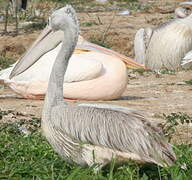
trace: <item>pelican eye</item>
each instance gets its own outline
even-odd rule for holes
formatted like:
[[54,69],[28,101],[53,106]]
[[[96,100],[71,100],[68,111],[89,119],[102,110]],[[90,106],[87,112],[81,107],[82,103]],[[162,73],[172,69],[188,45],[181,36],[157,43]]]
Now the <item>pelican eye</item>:
[[71,13],[71,10],[68,8],[67,7],[66,13],[69,14]]

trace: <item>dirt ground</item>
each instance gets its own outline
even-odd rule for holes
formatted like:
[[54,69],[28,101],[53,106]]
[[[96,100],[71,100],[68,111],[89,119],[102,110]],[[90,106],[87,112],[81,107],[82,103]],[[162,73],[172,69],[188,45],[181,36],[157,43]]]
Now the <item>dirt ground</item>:
[[[159,122],[163,119],[159,118],[162,114],[169,114],[175,112],[185,112],[190,115],[192,115],[191,106],[192,108],[192,85],[189,85],[183,82],[192,79],[191,76],[192,71],[182,71],[175,74],[165,74],[157,75],[150,72],[146,72],[142,75],[136,72],[129,73],[129,81],[127,88],[122,97],[118,100],[103,102],[106,103],[110,103],[123,105],[131,108],[135,108],[147,114],[149,118],[155,122]],[[139,3],[144,7],[149,7],[145,10],[131,11],[131,15],[118,15],[118,11],[108,12],[88,12],[78,13],[78,15],[81,27],[81,34],[86,40],[103,39],[103,33],[106,39],[105,41],[112,49],[117,51],[130,57],[134,57],[133,48],[133,42],[134,36],[137,30],[142,27],[153,27],[164,22],[174,17],[173,13],[175,8],[178,7],[179,0],[159,1],[151,1],[143,0]],[[3,98],[1,96],[13,94],[13,93],[9,88],[0,86],[0,109],[7,110],[9,109],[17,111],[27,115],[33,115],[37,117],[41,116],[43,101],[29,100],[17,98]],[[0,36],[0,54],[5,56],[14,56],[15,60],[20,57],[36,38],[41,31],[36,31],[29,33],[22,33],[16,37],[10,36]],[[69,101],[72,103],[77,103],[80,101]],[[14,26],[9,26],[10,30]]]

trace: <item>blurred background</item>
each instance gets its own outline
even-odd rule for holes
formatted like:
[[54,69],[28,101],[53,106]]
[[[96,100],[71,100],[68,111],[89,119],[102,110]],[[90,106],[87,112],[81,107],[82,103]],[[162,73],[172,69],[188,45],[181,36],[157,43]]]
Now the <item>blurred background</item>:
[[[133,42],[134,36],[137,30],[142,27],[152,27],[167,21],[168,19],[172,19],[174,10],[182,1],[178,0],[149,0],[151,1],[143,0],[93,0],[5,0],[0,0],[0,31],[1,37],[0,52],[0,56],[13,57],[17,59],[27,49],[37,36],[42,29],[46,26],[48,16],[56,9],[63,6],[68,3],[74,6],[77,11],[81,29],[81,34],[86,39],[90,41],[115,50],[130,57],[134,57],[133,50]],[[19,36],[19,42],[17,37],[15,36]],[[9,38],[13,36],[16,38]]]

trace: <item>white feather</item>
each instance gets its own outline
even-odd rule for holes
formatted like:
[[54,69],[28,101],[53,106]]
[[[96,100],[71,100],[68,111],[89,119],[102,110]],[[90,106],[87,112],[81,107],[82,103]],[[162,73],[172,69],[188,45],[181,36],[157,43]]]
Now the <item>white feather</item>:
[[189,51],[181,61],[181,66],[184,68],[188,68],[192,67],[192,51]]
[[151,37],[153,33],[153,30],[150,28],[142,28],[138,30],[135,36],[134,44],[135,56],[135,60],[140,63],[145,65],[146,51],[150,41]]

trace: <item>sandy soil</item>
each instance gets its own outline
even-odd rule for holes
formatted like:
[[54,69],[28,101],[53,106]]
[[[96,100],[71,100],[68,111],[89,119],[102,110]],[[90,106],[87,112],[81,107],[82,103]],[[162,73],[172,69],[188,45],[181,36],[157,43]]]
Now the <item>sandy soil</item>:
[[[121,99],[103,103],[111,103],[118,104],[134,108],[146,113],[153,122],[160,122],[163,120],[159,117],[163,114],[169,114],[175,112],[185,112],[190,115],[192,115],[191,106],[192,108],[192,85],[188,85],[182,82],[192,79],[191,76],[192,71],[182,71],[172,75],[168,74],[158,75],[150,72],[146,72],[142,75],[135,73],[129,73],[130,80],[127,86],[127,89],[124,93]],[[133,42],[134,36],[137,30],[142,27],[153,27],[164,22],[174,17],[173,12],[176,6],[178,7],[179,0],[159,1],[153,1],[141,0],[141,5],[150,7],[148,10],[132,11],[131,15],[126,16],[118,15],[117,12],[107,12],[89,13],[91,12],[78,13],[79,20],[81,23],[81,35],[87,40],[102,39],[104,33],[106,38],[105,42],[113,49],[121,53],[134,58],[133,49]],[[43,101],[38,101],[15,98],[2,98],[6,95],[13,94],[11,90],[5,87],[0,87],[0,109],[6,110],[11,109],[22,113],[26,115],[33,115],[37,117],[41,116]],[[22,33],[16,37],[8,36],[0,36],[0,55],[13,56],[16,58],[15,59],[19,58],[35,39],[41,31],[37,31],[29,33]],[[80,101],[69,101],[72,103],[76,103]],[[9,28],[13,28],[11,25]],[[19,116],[13,118],[19,118]],[[110,27],[108,31],[108,27]]]

